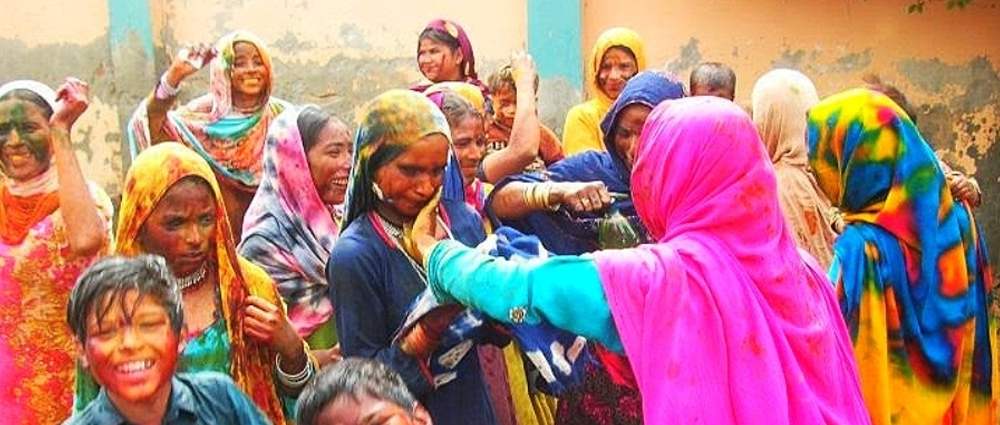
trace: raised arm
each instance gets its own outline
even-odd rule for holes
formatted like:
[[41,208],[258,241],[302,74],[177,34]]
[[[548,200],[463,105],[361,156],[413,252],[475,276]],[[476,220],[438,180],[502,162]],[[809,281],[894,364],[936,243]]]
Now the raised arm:
[[146,103],[148,121],[150,136],[150,144],[154,144],[165,141],[171,141],[171,137],[166,131],[167,113],[173,106],[180,89],[180,85],[184,80],[210,62],[216,56],[216,51],[210,45],[200,44],[196,46],[183,48],[175,58],[168,69],[160,78],[154,91]]
[[530,55],[525,52],[519,52],[512,55],[512,69],[515,82],[517,102],[509,143],[504,148],[485,157],[483,161],[483,171],[487,182],[494,183],[509,175],[521,172],[534,161],[539,152],[540,122],[537,111],[534,84],[536,76],[535,65]]
[[66,227],[71,250],[75,256],[90,256],[95,254],[109,242],[107,239],[108,231],[81,171],[71,140],[71,130],[74,123],[88,108],[89,87],[86,82],[73,78],[68,78],[57,90],[57,106],[50,120],[52,146],[54,159],[58,172],[59,198],[60,208]]

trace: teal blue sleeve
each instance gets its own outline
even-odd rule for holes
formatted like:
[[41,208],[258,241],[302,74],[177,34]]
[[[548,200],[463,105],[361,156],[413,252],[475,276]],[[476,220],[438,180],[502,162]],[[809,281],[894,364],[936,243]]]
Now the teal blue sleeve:
[[522,261],[511,261],[481,253],[454,241],[447,240],[436,244],[428,259],[427,266],[429,282],[436,297],[442,302],[457,302],[483,312],[494,319],[507,323],[525,322],[534,324],[545,321],[556,327],[598,342],[617,352],[624,352],[606,299],[598,270],[592,258],[585,256],[560,256]]

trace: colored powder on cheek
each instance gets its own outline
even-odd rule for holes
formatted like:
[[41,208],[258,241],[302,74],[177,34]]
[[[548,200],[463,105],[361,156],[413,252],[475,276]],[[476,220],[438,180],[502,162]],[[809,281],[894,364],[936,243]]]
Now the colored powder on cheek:
[[[39,162],[43,164],[48,164],[51,154],[49,147],[50,145],[48,138],[44,137],[40,134],[25,134],[25,131],[20,131],[18,135],[20,139],[34,158]],[[25,107],[25,104],[22,102],[15,105],[11,112],[12,122],[18,123],[30,121],[31,119],[28,112]]]

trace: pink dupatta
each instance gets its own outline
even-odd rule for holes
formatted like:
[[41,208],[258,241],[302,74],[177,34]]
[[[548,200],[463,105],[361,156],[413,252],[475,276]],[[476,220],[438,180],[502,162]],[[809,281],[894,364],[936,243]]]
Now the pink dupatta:
[[657,242],[632,249],[594,252],[614,320],[644,399],[645,423],[764,424],[870,424],[862,398],[851,344],[831,284],[813,258],[799,252],[781,214],[773,169],[750,117],[732,102],[712,97],[697,97],[661,103],[650,115],[643,130],[632,175],[634,201],[639,215]]

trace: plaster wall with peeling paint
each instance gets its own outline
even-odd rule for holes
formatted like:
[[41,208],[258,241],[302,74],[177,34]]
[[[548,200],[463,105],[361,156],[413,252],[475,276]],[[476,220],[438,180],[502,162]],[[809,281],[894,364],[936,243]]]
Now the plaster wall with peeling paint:
[[[363,102],[388,88],[405,87],[421,78],[415,64],[416,36],[427,21],[438,16],[455,19],[466,28],[475,48],[481,79],[528,41],[528,10],[537,0],[498,0],[491,2],[439,0],[418,3],[381,0],[344,0],[333,2],[314,0],[35,0],[31,2],[0,1],[0,81],[29,77],[54,85],[70,74],[91,82],[92,106],[74,128],[74,139],[87,176],[105,186],[112,195],[118,194],[128,159],[123,150],[122,128],[138,101],[150,91],[172,55],[185,42],[211,42],[230,30],[245,28],[259,35],[271,48],[277,80],[275,95],[295,103],[316,103],[350,123]],[[585,58],[600,31],[611,26],[630,26],[645,37],[651,66],[662,66],[684,77],[699,61],[714,60],[729,63],[738,73],[737,103],[747,104],[754,79],[773,67],[795,67],[814,79],[822,96],[861,84],[861,76],[874,72],[901,89],[918,108],[921,131],[950,164],[979,178],[986,200],[977,214],[996,252],[1000,244],[1000,88],[1000,0],[977,0],[965,10],[946,10],[942,2],[929,2],[924,14],[907,14],[908,0],[708,0],[696,2],[636,0],[625,3],[609,0],[586,0],[568,4],[580,9],[578,56]],[[542,121],[559,132],[566,109],[581,99],[582,89],[564,78],[543,78],[539,94]],[[184,83],[182,100],[203,93],[207,86],[207,71]],[[557,18],[559,9],[547,8],[550,14],[531,17],[540,27]],[[123,12],[133,12],[138,3],[148,16],[139,23]]]
[[883,81],[897,86],[918,110],[918,128],[948,165],[977,177],[984,195],[984,203],[976,212],[997,262],[1000,245],[1000,101],[1000,0],[978,0],[963,10],[947,10],[943,2],[928,2],[923,14],[906,13],[910,0],[845,1],[841,0],[762,0],[750,2],[735,0],[708,0],[696,2],[634,0],[625,9],[616,1],[592,0],[583,2],[583,45],[592,43],[604,28],[626,24],[644,36],[651,66],[661,66],[686,78],[699,61],[716,61],[730,64],[737,74],[736,102],[747,106],[755,79],[772,68],[787,67],[801,70],[814,81],[821,97],[862,85],[862,76],[877,73]]

